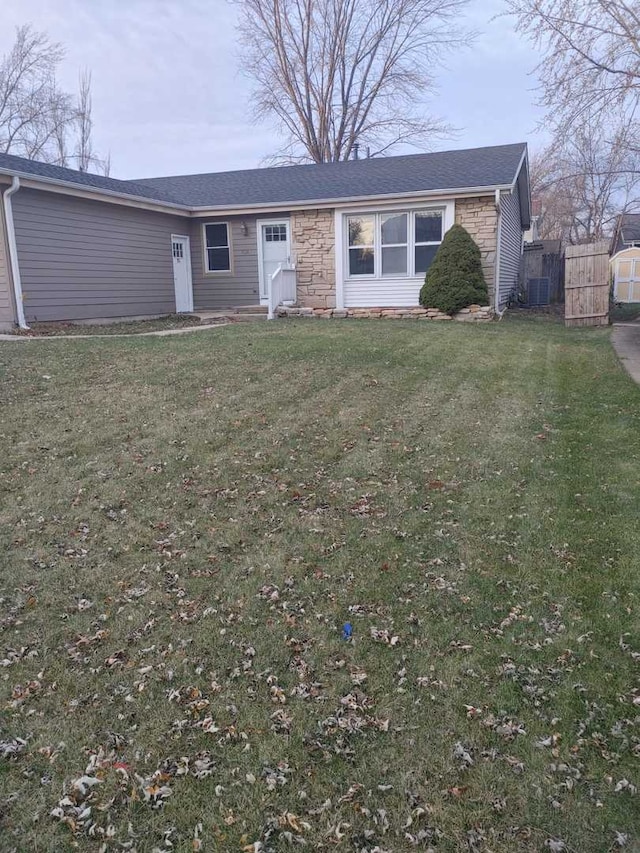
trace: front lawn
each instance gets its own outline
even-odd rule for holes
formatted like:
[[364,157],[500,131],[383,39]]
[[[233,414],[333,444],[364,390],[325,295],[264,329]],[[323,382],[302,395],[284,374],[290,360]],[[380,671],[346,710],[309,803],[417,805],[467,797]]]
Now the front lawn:
[[640,392],[618,365],[607,332],[515,319],[483,326],[394,321],[290,321],[240,325],[179,337],[0,344],[0,625],[0,849],[20,851],[280,851],[297,849],[389,853],[405,850],[593,853],[640,845],[639,623]]

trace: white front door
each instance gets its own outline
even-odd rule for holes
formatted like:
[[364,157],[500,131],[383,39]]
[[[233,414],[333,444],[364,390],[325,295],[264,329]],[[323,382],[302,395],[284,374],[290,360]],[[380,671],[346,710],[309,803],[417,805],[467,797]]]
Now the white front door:
[[258,236],[260,287],[260,300],[265,302],[268,298],[270,278],[280,264],[290,263],[290,249],[289,220],[277,220],[259,221]]
[[190,243],[188,236],[171,235],[175,294],[176,313],[187,313],[193,311],[193,295],[190,256]]

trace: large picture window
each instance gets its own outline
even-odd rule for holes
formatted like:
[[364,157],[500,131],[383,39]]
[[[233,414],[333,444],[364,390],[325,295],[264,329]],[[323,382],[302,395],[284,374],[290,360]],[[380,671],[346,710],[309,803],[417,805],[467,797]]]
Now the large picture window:
[[346,216],[347,230],[347,253],[346,264],[348,277],[387,278],[403,278],[422,277],[428,269],[443,238],[444,224],[444,209],[420,209],[407,211],[393,211],[352,215]]
[[206,271],[210,273],[215,272],[226,272],[230,271],[230,254],[229,233],[227,223],[211,223],[204,226]]

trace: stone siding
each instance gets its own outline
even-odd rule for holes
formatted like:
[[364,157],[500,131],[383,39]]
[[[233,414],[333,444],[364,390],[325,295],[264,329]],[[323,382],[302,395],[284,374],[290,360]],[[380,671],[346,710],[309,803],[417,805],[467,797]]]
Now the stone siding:
[[462,198],[455,200],[455,223],[463,226],[470,234],[481,250],[483,272],[492,303],[495,287],[495,271],[497,240],[497,214],[493,195],[484,197]]
[[[307,210],[293,213],[291,217],[292,249],[296,261],[297,277],[297,300],[300,307],[330,311],[336,306],[334,217],[334,210]],[[455,199],[455,222],[466,228],[479,246],[482,258],[482,265],[491,301],[494,290],[494,274],[496,258],[497,215],[494,196]]]
[[277,310],[277,316],[288,318],[297,318],[301,317],[312,318],[336,319],[340,318],[361,319],[409,319],[446,321],[455,320],[465,322],[486,322],[493,319],[494,313],[491,306],[472,305],[451,316],[436,309],[416,307],[388,308],[384,307],[337,309],[329,309],[305,307],[290,307],[280,306]]
[[297,298],[299,305],[309,308],[330,309],[336,306],[335,260],[334,217],[334,210],[309,210],[293,213],[291,219],[292,239],[293,243],[292,248],[295,257],[297,276]]

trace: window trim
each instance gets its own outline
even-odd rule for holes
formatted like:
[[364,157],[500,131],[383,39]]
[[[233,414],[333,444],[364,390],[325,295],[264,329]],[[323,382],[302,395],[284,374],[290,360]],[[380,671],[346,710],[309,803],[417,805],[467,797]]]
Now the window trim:
[[[440,245],[448,229],[447,203],[436,204],[396,208],[381,208],[362,210],[345,210],[341,211],[343,246],[342,256],[343,281],[376,280],[374,281],[414,280],[424,278],[425,272],[415,272],[415,246]],[[407,227],[407,272],[382,275],[382,217],[393,213],[398,214],[404,213],[408,216]],[[349,236],[348,225],[349,219],[364,216],[374,216],[374,274],[351,274],[349,264]],[[415,242],[415,216],[422,212],[437,212],[441,213],[442,236],[440,241]],[[399,248],[405,244],[397,244]]]
[[[216,277],[234,275],[234,260],[231,221],[225,220],[212,220],[201,223],[201,231],[203,262],[203,272],[205,276],[214,276]],[[209,263],[206,230],[207,225],[225,225],[227,230],[227,246],[229,253],[229,268],[224,270],[209,270]]]

